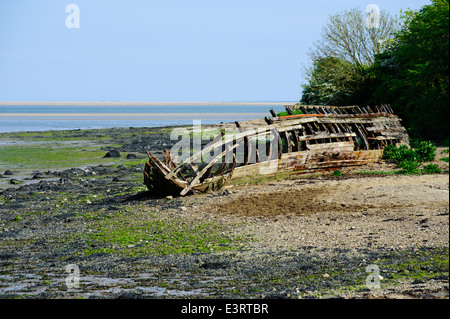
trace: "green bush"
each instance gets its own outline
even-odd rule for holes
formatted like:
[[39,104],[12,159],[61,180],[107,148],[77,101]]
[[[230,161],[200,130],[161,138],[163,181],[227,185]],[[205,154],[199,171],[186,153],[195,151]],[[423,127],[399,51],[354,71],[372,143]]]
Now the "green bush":
[[[277,117],[286,116],[290,115],[287,113],[289,112],[284,112],[286,111],[277,113]],[[303,114],[303,112],[302,111],[298,109],[293,109],[295,110],[292,110],[294,115]]]
[[385,146],[383,153],[383,158],[386,159],[390,159],[398,163],[404,161],[419,161],[419,157],[417,153],[416,153],[414,149],[410,149],[409,147],[405,145],[400,145],[402,146],[398,147],[394,145],[390,145],[386,147]]
[[340,170],[336,170],[334,171],[333,171],[332,175],[335,176],[343,176],[344,175]]
[[430,174],[441,173],[442,170],[435,164],[430,164],[423,167],[422,172],[425,173]]
[[398,149],[396,145],[387,145],[383,150],[383,159],[393,159],[393,158],[398,151]]
[[[394,145],[389,145],[383,149],[383,158],[395,161],[400,169],[399,173],[405,174],[417,174],[421,173],[420,166],[423,162],[433,161],[436,156],[436,147],[433,143],[425,141],[412,141],[413,149],[405,145],[398,147]],[[430,164],[421,172],[428,173],[436,173],[437,171],[435,167],[429,165],[436,165],[434,164]]]
[[416,154],[419,160],[425,162],[433,161],[435,159],[437,147],[431,142],[427,141],[422,141],[418,142],[414,142],[413,145],[414,151]]
[[398,166],[403,169],[400,172],[400,173],[405,174],[417,174],[421,171],[418,169],[421,164],[419,162],[411,160],[403,160],[399,162],[398,161]]

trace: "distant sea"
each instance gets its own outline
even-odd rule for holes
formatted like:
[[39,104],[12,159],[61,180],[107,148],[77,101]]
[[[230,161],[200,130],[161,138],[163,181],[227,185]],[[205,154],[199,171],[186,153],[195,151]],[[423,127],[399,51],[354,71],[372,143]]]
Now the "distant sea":
[[206,102],[140,103],[121,104],[113,103],[59,103],[52,102],[47,105],[40,103],[36,105],[11,103],[15,105],[6,105],[3,101],[0,105],[0,132],[42,131],[53,130],[94,129],[121,127],[155,127],[179,125],[192,125],[194,120],[201,120],[201,124],[218,124],[222,122],[240,121],[263,118],[270,115],[270,109],[277,111],[284,111],[284,105],[292,104],[296,102]]

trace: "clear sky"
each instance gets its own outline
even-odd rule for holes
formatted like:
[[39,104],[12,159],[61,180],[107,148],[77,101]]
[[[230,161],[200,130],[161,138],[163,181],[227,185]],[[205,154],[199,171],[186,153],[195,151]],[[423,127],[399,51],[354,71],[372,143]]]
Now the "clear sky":
[[[298,101],[301,96],[301,85],[304,81],[303,66],[308,64],[307,51],[319,37],[329,15],[356,7],[364,10],[367,5],[374,4],[397,16],[401,9],[418,9],[431,2],[426,0],[345,0],[341,1],[333,0],[163,0],[0,0],[0,101],[234,101]],[[68,4],[76,4],[80,10],[79,28],[67,28],[66,23]]]

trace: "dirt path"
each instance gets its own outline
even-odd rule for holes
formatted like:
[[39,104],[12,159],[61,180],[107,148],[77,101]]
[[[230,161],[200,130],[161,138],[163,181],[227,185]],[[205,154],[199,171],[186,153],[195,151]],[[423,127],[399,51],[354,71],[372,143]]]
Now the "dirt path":
[[334,180],[312,180],[280,181],[259,186],[245,187],[231,190],[231,194],[217,198],[205,199],[204,206],[195,208],[225,218],[239,218],[244,221],[249,221],[247,231],[252,230],[265,245],[298,247],[312,245],[316,247],[333,247],[340,246],[344,248],[371,247],[377,246],[402,248],[425,245],[437,246],[448,245],[449,227],[448,211],[449,199],[449,181],[447,175],[425,175],[423,176],[390,176],[374,178],[354,178]]

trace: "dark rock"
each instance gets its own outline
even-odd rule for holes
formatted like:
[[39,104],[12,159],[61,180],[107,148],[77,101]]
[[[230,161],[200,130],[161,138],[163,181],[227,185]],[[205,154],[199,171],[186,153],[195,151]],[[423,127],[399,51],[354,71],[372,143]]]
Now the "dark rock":
[[45,176],[41,173],[35,173],[32,178],[33,179],[41,179]]
[[137,159],[137,156],[134,154],[127,154],[127,157],[125,158],[130,159]]
[[105,158],[116,158],[121,157],[119,150],[115,149],[113,150],[112,150],[108,152],[107,153],[104,157]]
[[229,265],[229,263],[225,262],[206,262],[201,265],[200,268],[209,269],[224,269],[228,267]]
[[13,185],[17,184],[21,184],[22,182],[16,179],[11,179],[10,182],[10,184],[15,184]]
[[12,171],[8,170],[6,170],[3,175],[14,175],[14,173]]

